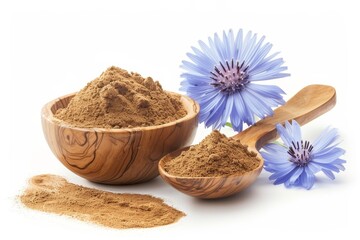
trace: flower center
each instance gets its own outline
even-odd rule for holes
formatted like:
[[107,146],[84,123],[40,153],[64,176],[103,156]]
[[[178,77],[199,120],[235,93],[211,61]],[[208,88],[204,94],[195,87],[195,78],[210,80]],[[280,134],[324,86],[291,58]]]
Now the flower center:
[[291,156],[290,161],[298,165],[299,166],[304,166],[308,164],[311,160],[311,154],[310,154],[313,148],[309,141],[305,141],[304,143],[301,139],[301,142],[297,141],[298,142],[293,142],[292,140],[292,146],[289,147],[289,149],[287,153]]
[[233,58],[230,64],[227,60],[225,63],[219,62],[219,65],[215,66],[213,71],[209,73],[213,76],[210,77],[213,81],[211,85],[220,89],[221,92],[224,92],[229,94],[239,90],[243,89],[246,84],[249,83],[248,78],[249,75],[247,73],[248,66],[244,68],[244,62],[240,65],[241,64],[237,61],[235,65]]

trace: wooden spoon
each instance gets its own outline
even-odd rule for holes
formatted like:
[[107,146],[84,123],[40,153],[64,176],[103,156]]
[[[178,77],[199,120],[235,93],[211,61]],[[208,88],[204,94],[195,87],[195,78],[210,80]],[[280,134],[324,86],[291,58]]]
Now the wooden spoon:
[[259,166],[255,169],[242,175],[235,175],[215,177],[184,177],[171,175],[164,170],[165,163],[180,155],[182,151],[186,151],[189,147],[183,148],[164,156],[159,163],[159,171],[162,178],[168,183],[178,190],[193,197],[204,198],[219,198],[229,196],[239,192],[252,184],[260,173],[263,167],[263,160],[258,150],[264,145],[277,137],[276,124],[295,119],[300,125],[304,125],[317,117],[330,110],[336,103],[336,92],[333,87],[324,85],[309,85],[301,90],[284,105],[276,109],[273,116],[264,119],[259,121],[254,125],[232,137],[240,140],[242,144],[247,145],[249,150],[256,152],[261,161]]

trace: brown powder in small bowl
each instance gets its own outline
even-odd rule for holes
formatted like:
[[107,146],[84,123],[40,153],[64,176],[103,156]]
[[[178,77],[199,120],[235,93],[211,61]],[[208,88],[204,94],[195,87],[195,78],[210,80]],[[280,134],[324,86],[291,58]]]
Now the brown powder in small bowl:
[[151,78],[144,78],[140,75],[136,73],[129,73],[125,70],[113,66],[109,68],[74,96],[66,108],[60,109],[56,112],[55,117],[75,127],[85,127],[90,128],[94,127],[105,128],[122,128],[159,125],[171,122],[186,116],[186,111],[180,101],[180,97],[164,91],[159,83]]
[[32,209],[73,217],[77,219],[94,223],[108,227],[121,229],[126,228],[147,228],[170,224],[175,222],[185,215],[185,214],[165,204],[163,200],[149,195],[131,194],[124,194],[114,193],[88,188],[70,183],[60,176],[45,174],[32,177],[29,182],[29,186],[20,197],[21,202],[26,206]]
[[261,160],[256,157],[256,153],[248,151],[246,146],[242,145],[239,140],[228,138],[218,131],[214,131],[198,144],[191,147],[186,151],[182,152],[179,156],[165,163],[164,170],[172,175],[186,177],[207,177],[226,176],[236,174],[242,174],[253,170],[259,166]]

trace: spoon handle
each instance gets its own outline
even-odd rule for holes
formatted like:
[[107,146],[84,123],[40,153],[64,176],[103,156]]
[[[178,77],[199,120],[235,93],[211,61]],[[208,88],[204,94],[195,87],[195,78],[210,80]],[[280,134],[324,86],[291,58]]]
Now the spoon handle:
[[336,92],[333,87],[325,85],[309,85],[302,89],[282,106],[278,107],[274,112],[273,116],[267,117],[259,121],[252,126],[232,137],[238,139],[244,144],[247,145],[254,150],[259,149],[268,142],[277,137],[276,124],[280,123],[282,124],[286,121],[294,119],[301,125],[303,125],[307,123],[333,108],[336,103]]

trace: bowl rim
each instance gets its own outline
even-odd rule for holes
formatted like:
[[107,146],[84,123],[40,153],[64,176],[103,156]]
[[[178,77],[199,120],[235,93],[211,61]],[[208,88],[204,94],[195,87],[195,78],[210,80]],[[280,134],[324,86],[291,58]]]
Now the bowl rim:
[[179,93],[163,90],[172,95],[180,96],[180,100],[184,107],[184,100],[193,105],[187,108],[186,109],[187,113],[185,116],[174,121],[159,125],[150,126],[142,127],[141,126],[130,128],[121,128],[117,129],[113,128],[105,128],[95,127],[91,128],[87,127],[79,127],[73,126],[64,121],[59,119],[55,117],[51,109],[54,104],[62,100],[62,99],[74,96],[78,92],[67,94],[52,100],[44,105],[41,111],[41,117],[47,121],[55,124],[61,127],[67,128],[80,131],[93,132],[111,132],[116,133],[140,132],[144,131],[160,129],[166,127],[172,126],[191,119],[195,118],[199,115],[200,109],[200,105],[193,99],[188,96]]

